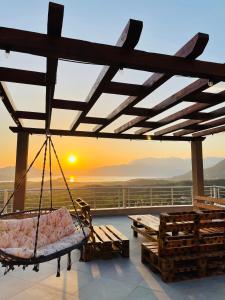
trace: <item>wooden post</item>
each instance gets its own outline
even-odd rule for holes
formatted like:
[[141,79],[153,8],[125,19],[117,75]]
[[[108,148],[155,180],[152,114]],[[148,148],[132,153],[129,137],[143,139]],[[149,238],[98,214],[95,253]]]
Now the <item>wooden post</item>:
[[201,196],[204,195],[204,180],[203,165],[202,146],[202,141],[192,141],[191,144],[192,167],[192,168],[193,196],[193,197],[197,196]]
[[[17,185],[21,180],[27,169],[28,151],[29,138],[29,134],[27,133],[21,132],[17,134],[17,147],[16,158],[15,179],[15,188]],[[24,210],[25,203],[26,185],[26,177],[25,177],[19,189],[15,192],[13,206],[13,211],[22,210]]]

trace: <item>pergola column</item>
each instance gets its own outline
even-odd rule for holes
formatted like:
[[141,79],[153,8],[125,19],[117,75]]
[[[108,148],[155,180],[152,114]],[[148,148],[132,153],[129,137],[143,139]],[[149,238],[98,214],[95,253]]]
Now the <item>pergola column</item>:
[[[17,147],[16,158],[15,179],[15,188],[19,182],[20,182],[22,177],[25,173],[27,169],[28,152],[29,138],[29,134],[24,132],[21,132],[17,133]],[[22,182],[20,188],[15,192],[13,206],[13,211],[22,210],[24,210],[25,203],[26,185],[26,177],[25,177]]]
[[197,196],[204,195],[204,177],[203,164],[202,145],[202,141],[197,140],[191,142],[191,147],[192,167],[192,177],[193,193],[193,197]]

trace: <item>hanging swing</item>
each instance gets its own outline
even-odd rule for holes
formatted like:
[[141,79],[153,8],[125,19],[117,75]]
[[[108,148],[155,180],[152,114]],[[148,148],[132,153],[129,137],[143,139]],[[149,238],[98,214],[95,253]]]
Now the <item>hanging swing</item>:
[[[23,266],[24,270],[29,265],[34,265],[33,271],[39,271],[39,264],[54,259],[58,260],[57,276],[60,276],[60,262],[61,256],[68,254],[68,261],[67,270],[71,269],[71,251],[75,249],[82,251],[83,247],[87,241],[91,231],[79,216],[77,209],[63,171],[51,137],[47,135],[46,139],[24,175],[19,182],[3,208],[0,212],[0,262],[5,269],[5,274],[16,266]],[[15,193],[20,187],[24,179],[44,148],[44,155],[40,193],[38,209],[8,213],[4,213]],[[51,152],[52,148],[56,159],[72,205],[74,212],[70,213],[66,208],[57,209],[53,208],[52,181],[52,161]],[[42,208],[43,192],[46,165],[47,151],[49,154],[50,183],[50,208]]]

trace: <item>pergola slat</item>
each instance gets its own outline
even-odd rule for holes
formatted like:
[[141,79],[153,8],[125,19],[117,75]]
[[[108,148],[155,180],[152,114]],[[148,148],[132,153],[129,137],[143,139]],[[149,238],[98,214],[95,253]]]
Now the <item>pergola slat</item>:
[[[138,127],[140,122],[144,121],[159,114],[175,105],[180,103],[183,101],[188,101],[188,99],[192,98],[198,94],[200,92],[204,90],[208,87],[208,80],[202,79],[198,79],[181,90],[166,99],[153,107],[152,110],[155,112],[147,117],[137,117],[115,130],[116,133],[121,133],[135,126]],[[146,131],[146,129],[140,130],[142,129],[138,130],[138,134],[144,134]]]
[[132,84],[119,82],[114,82],[110,81],[103,89],[103,93],[115,94],[120,95],[126,95],[135,96],[147,91],[147,88],[144,86],[136,84]]
[[195,133],[191,136],[196,137],[200,137],[210,135],[217,133],[220,133],[225,131],[225,124],[224,126],[216,127],[217,128],[212,128],[207,130],[201,131],[197,133]]
[[180,136],[189,134],[197,131],[201,131],[206,129],[210,129],[210,128],[222,125],[225,125],[225,118],[221,118],[221,119],[214,120],[203,124],[190,126],[190,130],[188,126],[188,129],[181,130],[173,134],[175,136]]
[[[58,62],[58,58],[52,57],[47,56],[47,61],[46,84],[46,122],[45,126],[46,130],[48,130],[50,126],[52,109],[51,103],[54,96],[57,72]],[[50,2],[49,5],[48,18],[47,33],[48,37],[55,39],[61,36],[62,27],[64,11],[64,6]]]
[[[111,123],[117,118],[121,116],[127,110],[131,108],[138,103],[168,80],[172,77],[172,75],[155,73],[148,78],[143,84],[142,86],[146,88],[146,90],[136,97],[129,97],[116,109],[107,117],[108,121],[107,126]],[[200,33],[198,33],[180,49],[179,49],[175,55],[178,56],[188,58],[195,58],[199,56],[204,50],[208,42],[208,35]],[[98,132],[103,129],[106,125],[104,126],[99,126],[95,128],[95,131]],[[147,120],[143,118],[142,120]]]
[[138,50],[129,51],[116,46],[107,45],[67,38],[63,37],[59,38],[51,38],[44,34],[37,33],[15,29],[0,27],[0,49],[33,54],[40,56],[73,60],[102,65],[109,65],[121,68],[127,68],[151,72],[166,73],[178,75],[210,79],[214,81],[225,81],[225,72],[223,64],[219,63],[197,60],[187,59],[180,57],[163,54],[147,52]]
[[25,70],[14,69],[10,68],[0,67],[0,81],[10,82],[35,85],[45,86],[46,84],[46,74],[44,73],[31,71]]
[[52,102],[52,108],[61,109],[72,110],[83,111],[87,105],[87,103],[85,102],[79,101],[65,100],[57,99],[53,99]]
[[223,108],[220,108],[208,113],[198,113],[198,112],[193,114],[192,117],[195,119],[191,120],[188,120],[180,123],[173,126],[173,131],[170,132],[181,130],[179,129],[186,129],[188,126],[193,125],[200,123],[204,121],[208,121],[211,119],[213,119],[224,116],[225,114],[225,107],[221,107]]
[[[84,111],[78,114],[71,126],[71,130],[74,131],[78,126],[84,116],[89,112],[103,92],[120,68],[119,66],[114,67],[110,66],[105,66],[100,73],[95,83],[85,101],[87,105]],[[129,20],[128,24],[125,27],[119,39],[116,44],[116,47],[125,49],[130,52],[130,50],[134,48],[138,42],[140,37],[143,25],[141,21]]]
[[15,116],[20,119],[27,119],[42,120],[46,120],[46,114],[44,113],[36,112],[20,111],[15,111]]
[[[131,140],[143,140],[148,141],[146,140],[171,141],[189,141],[198,140],[202,140],[205,138],[181,137],[166,136],[158,137],[151,135],[145,136],[145,135],[123,134],[116,135],[113,133],[105,133],[101,132],[99,133],[83,131],[60,130],[56,129],[50,129],[48,133],[52,135],[67,136],[85,137],[100,138],[120,139]],[[20,128],[16,127],[10,127],[13,133],[14,132],[18,133],[19,132],[26,132],[30,134],[44,134],[46,133],[45,129],[35,128],[30,128],[24,127]]]
[[13,102],[13,101],[5,83],[4,82],[0,82],[0,93],[2,101],[4,104],[7,110],[11,116],[13,120],[19,128],[22,127],[22,123],[21,122],[15,114],[15,108]]

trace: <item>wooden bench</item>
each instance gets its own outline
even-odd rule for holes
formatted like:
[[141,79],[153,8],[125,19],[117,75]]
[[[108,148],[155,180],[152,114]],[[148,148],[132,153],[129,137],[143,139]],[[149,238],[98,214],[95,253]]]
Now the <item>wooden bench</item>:
[[225,209],[225,199],[219,198],[215,198],[207,196],[196,196],[193,202],[195,211],[196,210],[218,210]]
[[129,239],[112,225],[108,225],[92,226],[92,217],[90,211],[90,206],[84,201],[80,199],[75,200],[79,206],[80,216],[85,223],[90,227],[92,231],[89,239],[86,245],[84,246],[81,259],[84,261],[89,261],[95,258],[110,259],[114,253],[118,253],[124,257],[129,257]]
[[159,237],[158,241],[142,243],[142,262],[148,264],[152,270],[160,273],[162,278],[165,282],[169,282],[179,280],[195,277],[202,277],[216,273],[225,271],[225,210],[221,211],[213,210],[215,211],[195,212],[171,213],[170,214],[164,213],[160,215]]

